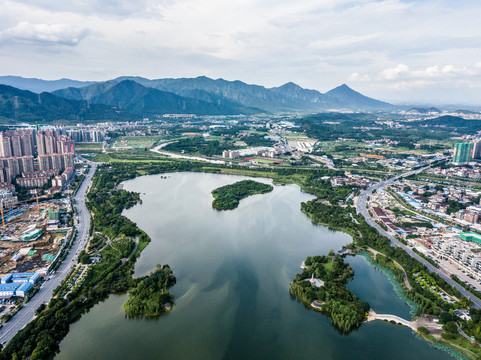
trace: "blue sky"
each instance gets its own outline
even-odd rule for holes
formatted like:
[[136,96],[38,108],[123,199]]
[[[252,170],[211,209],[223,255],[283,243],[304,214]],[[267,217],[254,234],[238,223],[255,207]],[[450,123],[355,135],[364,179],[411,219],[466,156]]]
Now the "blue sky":
[[479,21],[481,2],[472,1],[328,0],[145,0],[127,1],[87,0],[0,0],[0,74],[53,79],[65,77],[83,80],[104,80],[123,75],[137,75],[149,78],[206,76],[254,83],[270,87],[292,81],[304,87],[325,91],[344,83],[370,96],[393,102],[463,103],[481,105],[481,27]]

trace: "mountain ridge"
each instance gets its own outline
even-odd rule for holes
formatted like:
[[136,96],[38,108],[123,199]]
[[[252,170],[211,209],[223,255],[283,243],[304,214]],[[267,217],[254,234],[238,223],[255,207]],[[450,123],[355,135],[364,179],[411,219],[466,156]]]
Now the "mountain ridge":
[[96,83],[93,81],[84,81],[74,80],[66,78],[62,78],[57,80],[46,80],[35,78],[26,78],[19,76],[9,75],[4,76],[0,76],[0,84],[11,86],[21,90],[26,90],[37,93],[48,92],[53,92],[53,91],[70,87],[79,87],[86,86]]
[[23,90],[10,86],[0,84],[0,117],[9,120],[29,122],[34,122],[39,121],[50,122],[59,120],[74,121],[90,121],[120,120],[124,121],[129,120],[138,120],[140,116],[117,110],[105,105],[99,104],[92,104],[86,101],[82,101],[72,100],[56,96],[48,92],[43,92],[39,94],[27,90]]
[[134,81],[146,87],[168,92],[181,96],[214,103],[222,103],[238,109],[258,109],[269,112],[283,112],[298,111],[313,112],[334,109],[344,109],[366,111],[393,110],[395,106],[366,96],[350,88],[344,84],[323,94],[316,90],[305,89],[292,82],[287,83],[278,87],[268,88],[260,85],[248,84],[238,80],[230,81],[222,79],[212,79],[205,76],[201,76],[194,78],[177,78],[151,79],[135,76],[123,76],[104,82],[95,83],[81,88],[70,88],[53,91],[55,95],[78,100],[91,100],[117,83],[127,80]]

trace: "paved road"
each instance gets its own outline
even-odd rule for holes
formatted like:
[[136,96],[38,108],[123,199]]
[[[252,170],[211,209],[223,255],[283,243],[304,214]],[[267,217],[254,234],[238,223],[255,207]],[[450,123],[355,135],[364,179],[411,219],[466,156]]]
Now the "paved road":
[[437,273],[441,277],[461,292],[464,296],[468,298],[473,302],[473,306],[478,309],[481,309],[481,300],[476,297],[433,265],[417,254],[408,246],[405,245],[379,226],[371,217],[367,209],[367,198],[376,190],[380,190],[391,184],[395,181],[401,178],[407,177],[411,175],[419,173],[427,169],[429,167],[425,167],[417,170],[413,170],[403,174],[401,174],[387,180],[376,183],[365,190],[359,195],[356,206],[357,213],[362,214],[367,223],[372,226],[382,235],[386,236],[390,240],[392,245],[394,246],[403,248],[409,255],[425,265],[429,271]]
[[59,285],[69,272],[73,265],[77,263],[78,254],[85,246],[87,241],[90,224],[90,216],[85,204],[85,197],[92,180],[94,174],[98,165],[95,163],[90,163],[91,167],[76,195],[74,197],[79,218],[77,229],[78,232],[71,249],[63,262],[55,274],[51,275],[51,279],[45,282],[39,291],[11,320],[0,329],[0,343],[4,345],[10,341],[15,335],[20,330],[34,318],[35,310],[43,303],[48,303],[52,296],[54,289]]
[[201,161],[203,161],[215,164],[225,164],[225,160],[215,160],[204,157],[199,157],[187,155],[177,154],[177,153],[165,151],[164,151],[160,149],[175,141],[170,141],[172,142],[167,142],[160,145],[150,150],[157,153],[174,158],[185,159]]

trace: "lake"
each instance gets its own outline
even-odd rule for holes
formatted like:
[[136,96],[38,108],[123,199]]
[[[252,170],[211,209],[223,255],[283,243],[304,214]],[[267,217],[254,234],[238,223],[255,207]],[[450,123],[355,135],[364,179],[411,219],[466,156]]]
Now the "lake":
[[[275,186],[273,192],[243,199],[237,209],[230,211],[213,210],[211,190],[247,177],[196,173],[176,173],[140,177],[124,183],[124,189],[141,193],[142,202],[123,213],[148,233],[152,241],[143,252],[136,265],[135,276],[147,275],[157,263],[170,265],[178,281],[171,291],[176,297],[173,311],[156,319],[128,319],[122,307],[128,295],[112,295],[71,326],[71,331],[61,343],[57,360],[88,359],[352,359],[453,359],[450,355],[416,336],[410,329],[391,325],[378,321],[365,324],[349,335],[342,335],[331,326],[329,318],[307,308],[289,295],[289,284],[297,272],[301,263],[308,255],[327,254],[330,249],[338,250],[352,240],[349,235],[315,225],[300,210],[300,203],[313,199],[312,195],[303,193],[297,185]],[[373,267],[361,256],[346,258],[355,270],[355,276],[349,287],[354,293],[370,303],[374,310],[381,313],[390,313],[409,318],[410,308],[395,292],[387,276]],[[255,179],[269,184],[268,179]]]

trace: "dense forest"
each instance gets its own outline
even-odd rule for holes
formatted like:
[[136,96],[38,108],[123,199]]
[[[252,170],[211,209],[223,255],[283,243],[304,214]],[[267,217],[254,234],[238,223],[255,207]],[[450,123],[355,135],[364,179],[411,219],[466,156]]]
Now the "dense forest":
[[240,200],[251,195],[267,193],[273,190],[273,186],[271,185],[265,184],[251,180],[244,180],[212,190],[212,195],[214,196],[214,200],[212,203],[213,208],[220,210],[228,210],[235,209],[238,205]]
[[[356,297],[345,285],[354,276],[354,272],[350,265],[344,262],[341,256],[334,255],[332,251],[329,255],[308,257],[305,262],[306,267],[301,274],[297,274],[290,286],[290,293],[308,304],[315,300],[319,303],[323,303],[321,312],[328,314],[331,318],[332,324],[339,330],[344,333],[348,333],[352,330],[358,327],[366,320],[368,312],[370,308],[369,304]],[[311,276],[324,281],[324,285],[318,288],[312,285],[308,280]]]
[[169,293],[168,289],[175,284],[176,280],[169,266],[167,265],[162,266],[158,264],[155,270],[149,275],[139,279],[137,285],[129,293],[129,298],[124,305],[125,312],[132,315],[157,316],[167,311],[166,307],[173,305],[173,296]]

